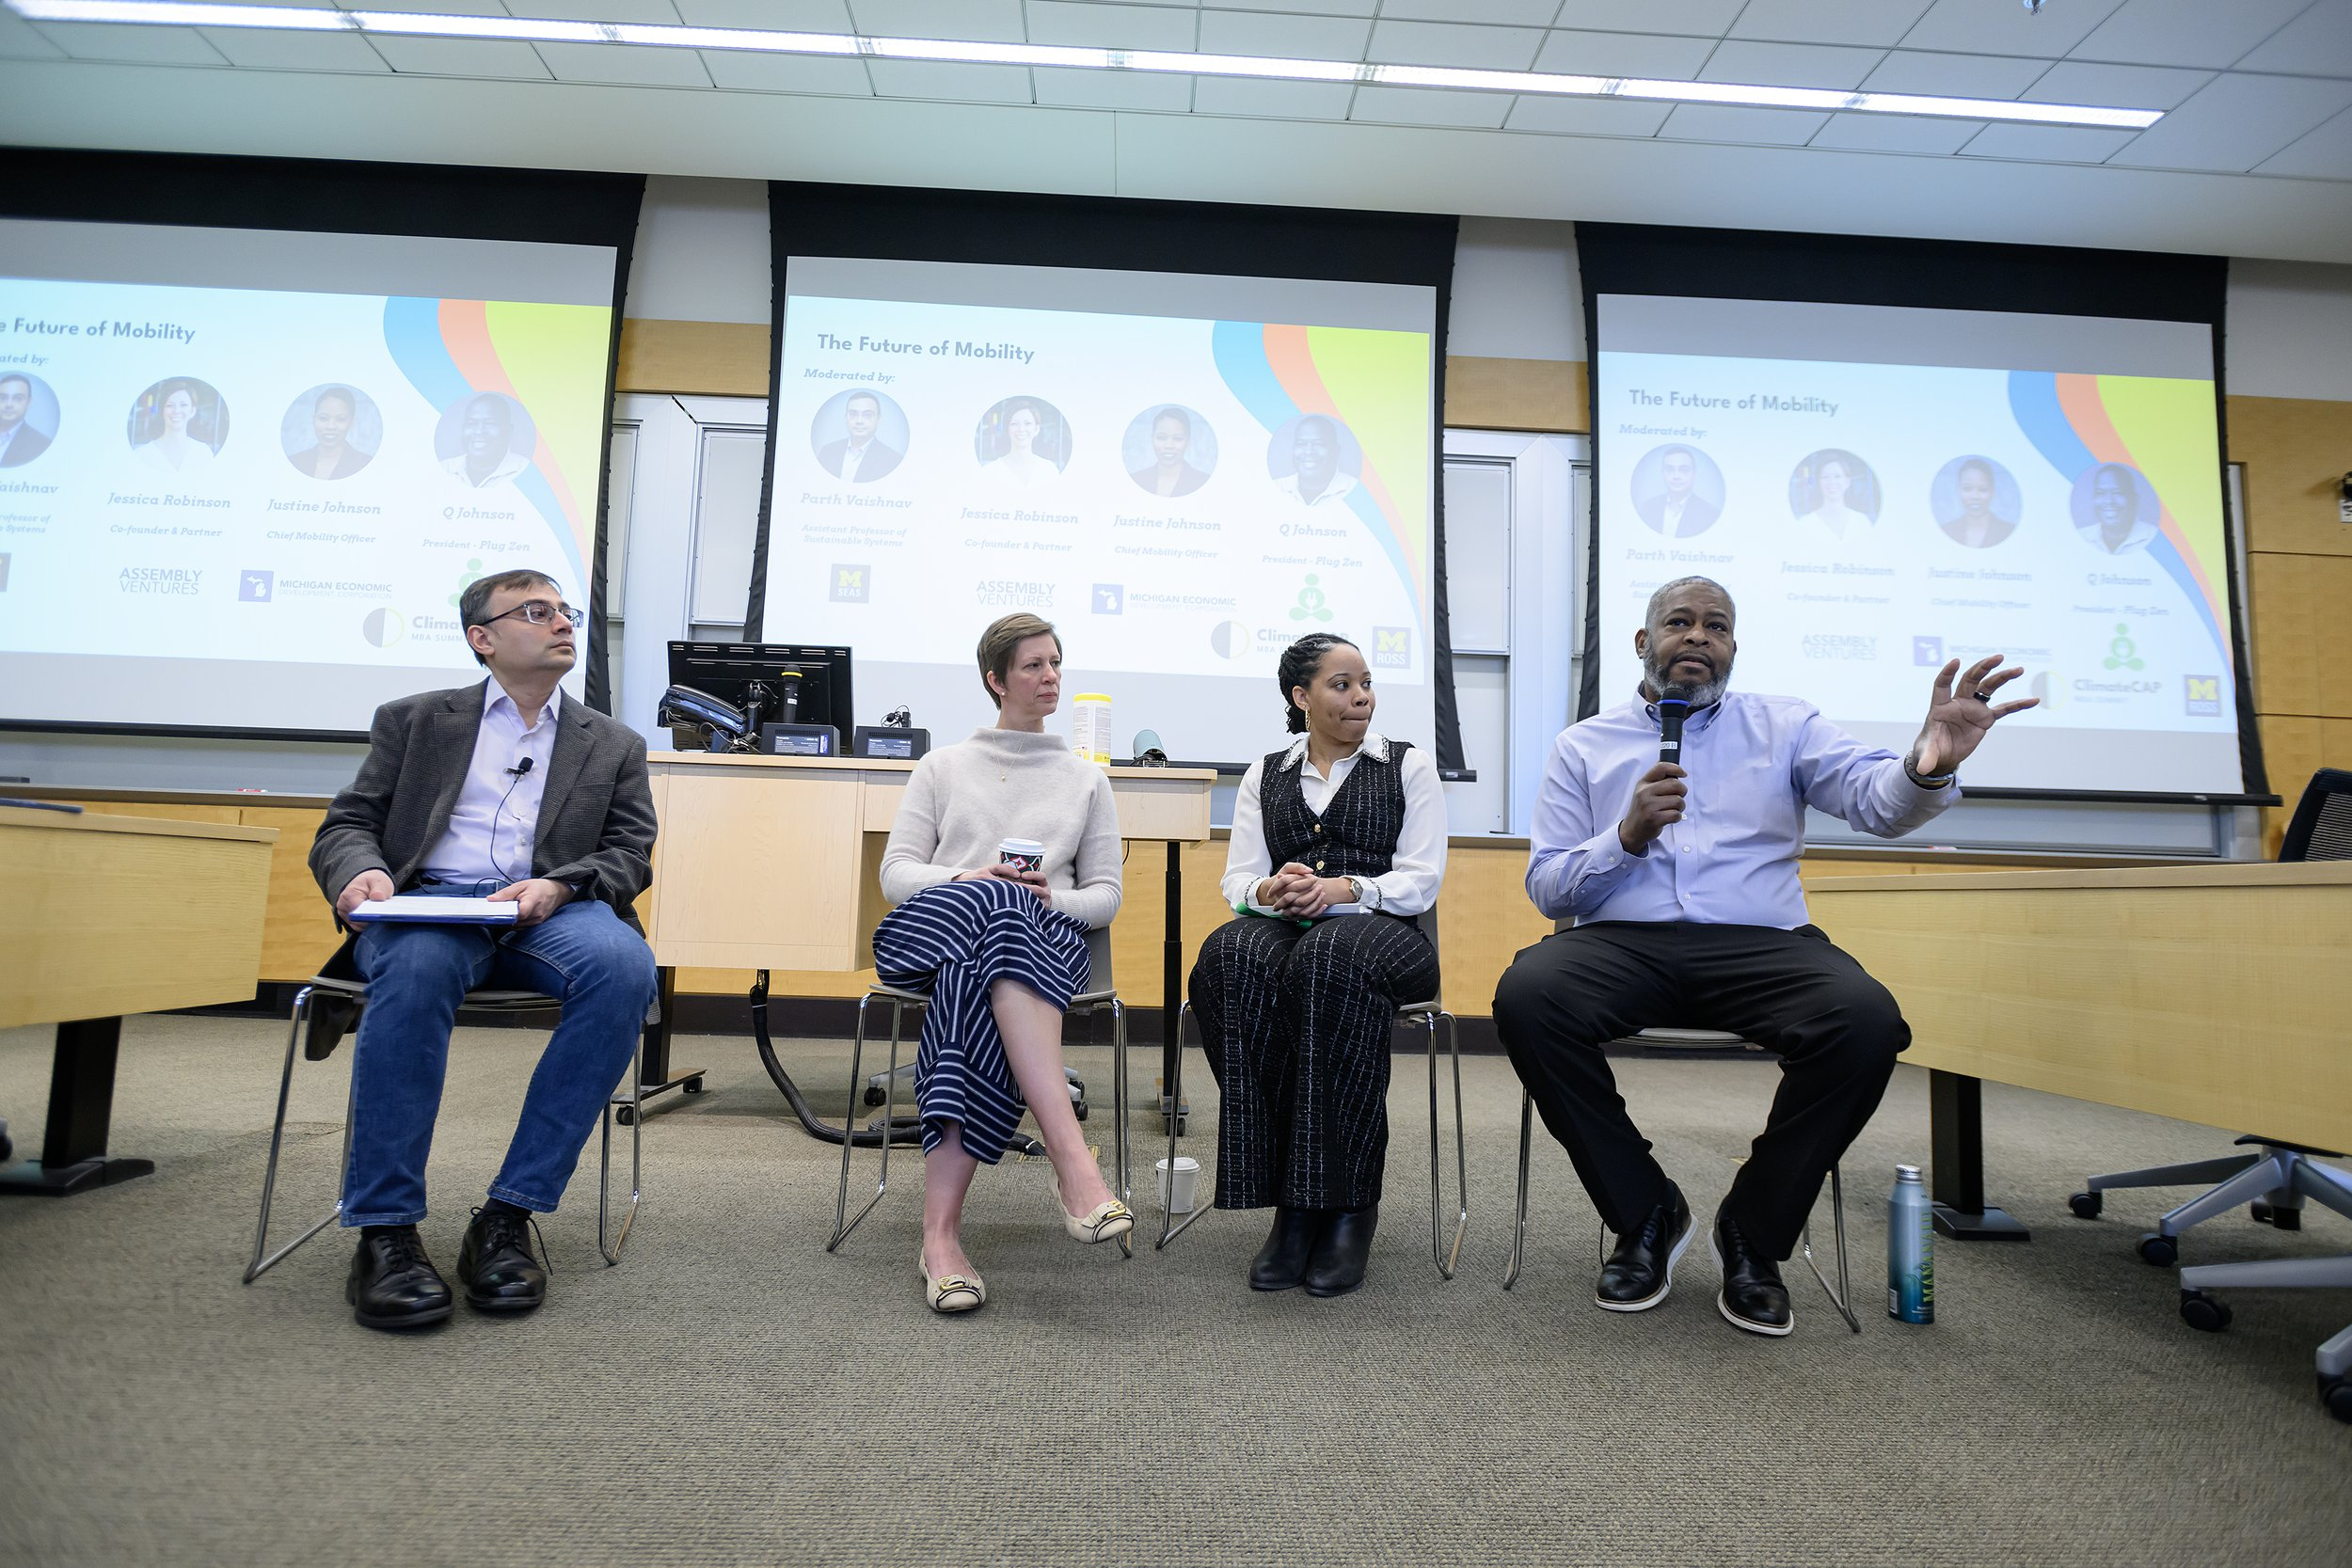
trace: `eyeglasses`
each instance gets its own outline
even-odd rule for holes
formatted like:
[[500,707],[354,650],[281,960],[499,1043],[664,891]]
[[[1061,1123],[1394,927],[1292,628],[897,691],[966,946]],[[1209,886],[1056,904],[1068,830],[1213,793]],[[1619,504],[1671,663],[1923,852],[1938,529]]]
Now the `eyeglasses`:
[[545,601],[532,600],[478,624],[485,626],[494,624],[510,616],[520,615],[532,626],[546,626],[560,617],[576,629],[584,625],[585,611],[564,604],[550,605]]

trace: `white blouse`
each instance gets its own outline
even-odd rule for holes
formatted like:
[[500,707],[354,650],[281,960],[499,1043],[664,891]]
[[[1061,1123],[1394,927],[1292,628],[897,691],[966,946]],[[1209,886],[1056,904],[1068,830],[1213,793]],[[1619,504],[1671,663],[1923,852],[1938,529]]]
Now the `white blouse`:
[[[1447,818],[1440,781],[1431,753],[1423,747],[1407,749],[1400,770],[1406,811],[1391,871],[1365,881],[1367,903],[1389,914],[1410,917],[1433,909],[1442,880],[1447,847]],[[1228,905],[1268,915],[1278,911],[1250,898],[1256,884],[1274,870],[1263,829],[1261,795],[1264,759],[1260,759],[1244,773],[1236,798],[1226,871],[1219,885]],[[1358,751],[1334,761],[1327,778],[1307,759],[1308,736],[1300,736],[1276,766],[1298,770],[1301,795],[1309,811],[1320,816],[1364,753],[1386,762],[1391,750],[1387,738],[1370,732]]]

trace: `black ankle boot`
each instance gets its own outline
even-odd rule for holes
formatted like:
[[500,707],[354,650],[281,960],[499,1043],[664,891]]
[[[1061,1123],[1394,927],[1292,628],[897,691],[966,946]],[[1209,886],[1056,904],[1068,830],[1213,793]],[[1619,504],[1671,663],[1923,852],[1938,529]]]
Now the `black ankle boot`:
[[1334,1212],[1313,1251],[1304,1280],[1309,1294],[1322,1298],[1342,1295],[1357,1291],[1364,1282],[1370,1248],[1377,1222],[1377,1205],[1369,1205],[1359,1209]]
[[1326,1212],[1278,1206],[1268,1238],[1254,1259],[1248,1276],[1250,1289],[1262,1291],[1279,1291],[1295,1288],[1305,1280],[1311,1251],[1327,1217]]

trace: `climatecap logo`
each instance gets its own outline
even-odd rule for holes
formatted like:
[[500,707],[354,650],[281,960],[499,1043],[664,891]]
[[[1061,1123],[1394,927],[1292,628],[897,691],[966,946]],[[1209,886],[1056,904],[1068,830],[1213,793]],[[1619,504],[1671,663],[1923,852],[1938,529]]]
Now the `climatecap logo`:
[[201,569],[161,567],[122,567],[118,578],[118,591],[128,594],[196,596],[200,591]]

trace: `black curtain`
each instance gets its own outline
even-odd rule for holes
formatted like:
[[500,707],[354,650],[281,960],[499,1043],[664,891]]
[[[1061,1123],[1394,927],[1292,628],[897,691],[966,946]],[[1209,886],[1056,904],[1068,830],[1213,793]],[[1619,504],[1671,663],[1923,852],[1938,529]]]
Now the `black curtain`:
[[[1593,408],[1600,407],[1598,295],[1631,294],[1810,302],[2086,316],[2202,324],[2212,331],[2217,421],[2227,410],[2222,381],[2227,272],[2226,258],[1894,238],[1581,223],[1575,226],[1586,323],[1588,388]],[[2268,792],[2248,673],[2246,615],[2233,552],[2228,577],[2242,771],[2248,793]],[[1588,594],[1579,718],[1600,707],[1597,600]],[[1610,446],[1597,420],[1593,492],[1597,505]],[[1592,528],[1587,582],[1597,580],[1599,539]],[[2032,793],[1978,790],[1979,795]],[[2223,423],[2219,450],[2229,450]]]
[[[1457,217],[1045,195],[897,189],[779,182],[770,184],[774,283],[771,387],[779,388],[786,261],[794,255],[1360,281],[1428,286],[1436,290],[1435,388],[1430,436],[1433,475],[1433,600],[1436,757],[1441,769],[1464,767],[1449,628],[1440,478],[1444,354]],[[761,635],[780,397],[771,400],[769,451],[746,617],[746,637]]]
[[[516,241],[607,246],[616,252],[606,387],[612,388],[629,265],[644,193],[643,175],[417,165],[10,148],[0,151],[0,215],[38,219]],[[600,446],[590,573],[586,701],[600,711],[611,711],[603,578],[610,436],[609,418]]]

